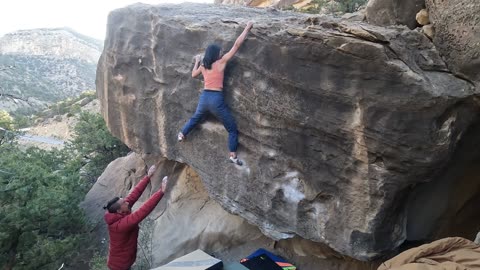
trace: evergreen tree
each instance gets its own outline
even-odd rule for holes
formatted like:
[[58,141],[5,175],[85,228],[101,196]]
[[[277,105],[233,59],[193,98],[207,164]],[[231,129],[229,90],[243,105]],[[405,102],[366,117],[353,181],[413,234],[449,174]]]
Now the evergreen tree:
[[82,112],[79,117],[79,121],[75,127],[73,139],[68,145],[67,148],[76,154],[76,162],[79,166],[83,166],[82,171],[83,176],[94,182],[110,162],[119,157],[125,156],[130,151],[126,145],[118,139],[112,136],[107,127],[104,120],[101,115],[86,112]]
[[5,110],[0,110],[0,128],[7,129],[9,130],[13,128],[13,119],[8,112],[4,111]]
[[[32,147],[22,151],[16,143],[2,144],[0,135],[0,270],[58,269],[63,263],[68,268],[72,267],[83,252],[91,247],[86,242],[90,237],[87,223],[83,211],[79,206],[91,184],[84,180],[86,175],[92,180],[97,178],[111,161],[129,152],[128,148],[120,141],[110,134],[100,114],[82,113],[76,126],[74,139],[64,149],[47,151]],[[4,121],[4,130],[13,128],[11,117],[3,112],[0,116]]]
[[1,185],[0,192],[0,243],[0,260],[2,269],[56,269],[74,255],[86,231],[83,212],[78,205],[85,195],[80,178],[77,173],[65,170],[68,157],[60,151],[47,151],[36,148],[30,148],[23,152],[14,144],[5,144],[0,147],[0,181]]
[[1,110],[0,111],[0,145],[4,144],[6,142],[11,140],[13,135],[11,131],[13,127],[13,119],[8,112]]

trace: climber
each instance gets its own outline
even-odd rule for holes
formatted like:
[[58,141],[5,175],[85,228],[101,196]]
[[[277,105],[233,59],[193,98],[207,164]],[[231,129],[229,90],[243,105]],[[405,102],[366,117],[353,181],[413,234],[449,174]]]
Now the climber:
[[137,248],[137,241],[139,230],[138,224],[152,212],[163,196],[166,189],[168,176],[163,177],[161,188],[150,197],[138,210],[131,212],[132,206],[142,194],[149,182],[156,169],[155,164],[149,168],[147,174],[135,187],[125,199],[116,197],[109,201],[105,207],[106,211],[104,218],[108,226],[110,240],[107,267],[112,270],[128,270],[136,260]]
[[238,132],[235,120],[231,114],[229,109],[224,100],[223,89],[223,81],[225,68],[229,60],[232,59],[245,39],[248,33],[253,26],[253,22],[248,22],[242,33],[236,40],[229,52],[222,56],[220,55],[221,49],[217,44],[212,44],[207,47],[201,66],[199,65],[201,58],[199,55],[195,56],[195,64],[192,71],[192,78],[202,74],[204,79],[204,89],[200,97],[198,105],[194,114],[178,135],[178,142],[184,141],[189,132],[198,124],[207,113],[211,113],[221,121],[229,134],[228,141],[228,145],[230,153],[229,160],[235,164],[242,165],[242,161],[237,157],[238,137]]

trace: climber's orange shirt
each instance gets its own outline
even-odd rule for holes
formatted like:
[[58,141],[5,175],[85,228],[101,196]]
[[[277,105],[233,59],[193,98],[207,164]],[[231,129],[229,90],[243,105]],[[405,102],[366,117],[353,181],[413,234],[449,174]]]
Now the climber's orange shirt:
[[221,65],[219,61],[217,61],[212,64],[212,69],[209,70],[204,67],[201,70],[204,80],[204,88],[207,89],[215,90],[219,90],[223,89],[224,69]]

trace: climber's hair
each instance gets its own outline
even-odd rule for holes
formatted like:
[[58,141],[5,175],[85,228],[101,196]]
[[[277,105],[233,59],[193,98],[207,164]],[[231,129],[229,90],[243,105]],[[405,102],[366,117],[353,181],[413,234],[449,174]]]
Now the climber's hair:
[[220,58],[220,53],[221,47],[215,44],[211,44],[207,47],[203,60],[203,65],[206,69],[210,69],[212,68],[212,64]]
[[118,209],[119,210],[121,205],[118,203],[117,203],[120,198],[118,197],[116,197],[107,202],[108,203],[102,208],[107,210],[111,213],[116,213]]

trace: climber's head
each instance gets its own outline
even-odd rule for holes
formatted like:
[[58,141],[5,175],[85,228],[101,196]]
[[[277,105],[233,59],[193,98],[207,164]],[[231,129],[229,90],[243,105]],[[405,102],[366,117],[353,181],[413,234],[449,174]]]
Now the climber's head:
[[212,68],[212,64],[220,58],[221,47],[215,44],[212,44],[207,47],[203,60],[203,65],[206,69],[210,69]]
[[116,198],[111,199],[104,208],[105,209],[106,209],[111,213],[130,213],[131,211],[129,204],[129,203],[122,198],[118,197],[114,197]]

